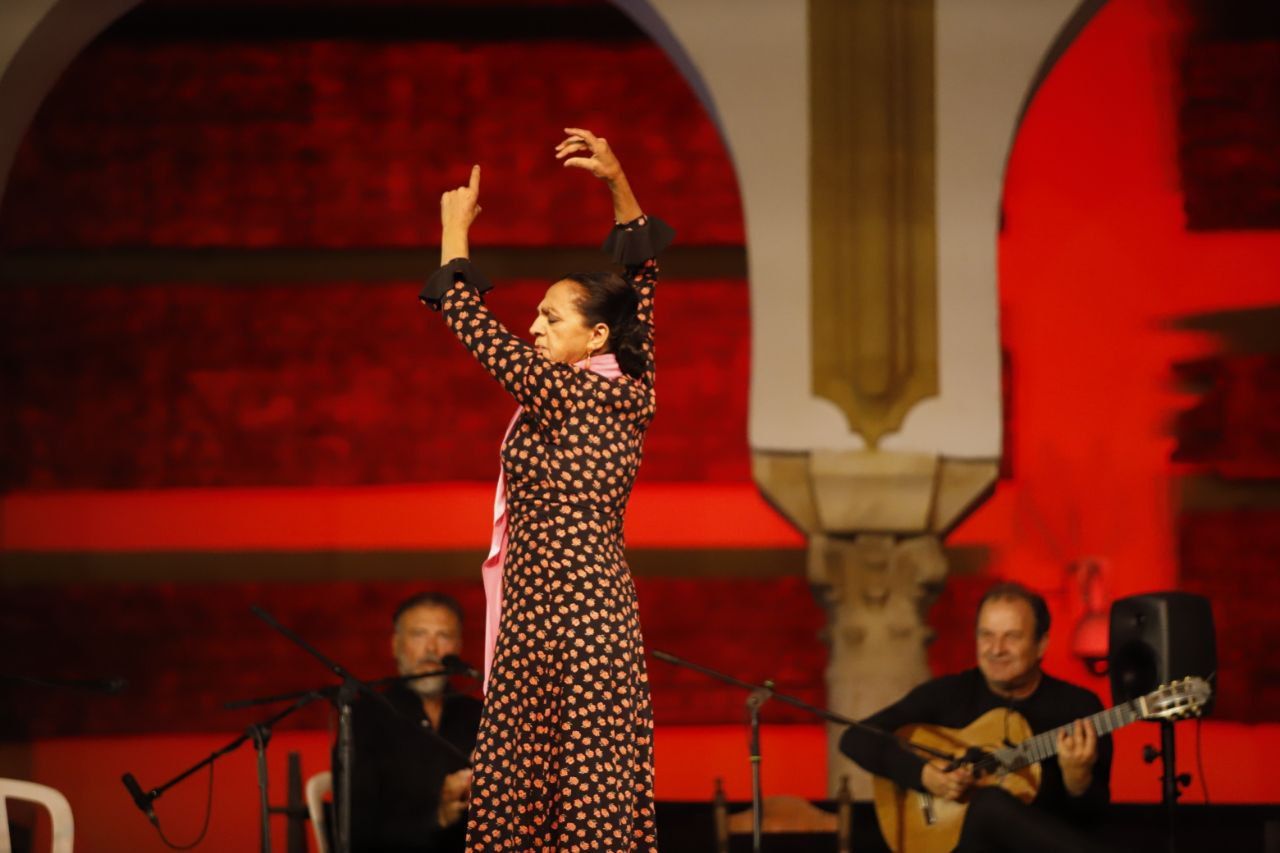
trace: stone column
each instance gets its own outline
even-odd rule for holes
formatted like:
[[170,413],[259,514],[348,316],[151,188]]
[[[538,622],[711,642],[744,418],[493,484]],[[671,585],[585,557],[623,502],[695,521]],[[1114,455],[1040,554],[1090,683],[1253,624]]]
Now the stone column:
[[[986,496],[998,473],[996,461],[959,461],[923,454],[824,451],[807,453],[755,453],[754,477],[773,504],[808,535],[808,578],[827,613],[826,637],[831,651],[825,676],[830,710],[857,719],[875,712],[929,677],[925,648],[932,635],[925,618],[948,573],[940,538]],[[840,727],[830,729],[828,772],[830,790],[835,792],[841,775],[850,775],[856,798],[870,797],[869,777],[837,752]]]
[[[946,565],[937,536],[929,535],[900,539],[888,534],[866,533],[851,537],[830,537],[820,533],[810,538],[809,580],[828,613],[827,635],[831,653],[826,674],[829,707],[835,712],[859,719],[890,703],[930,676],[924,649],[932,634],[922,620],[946,575]],[[850,775],[855,797],[870,796],[869,777],[841,755],[836,745],[844,727],[830,726],[828,765],[830,786],[837,786],[841,775]]]

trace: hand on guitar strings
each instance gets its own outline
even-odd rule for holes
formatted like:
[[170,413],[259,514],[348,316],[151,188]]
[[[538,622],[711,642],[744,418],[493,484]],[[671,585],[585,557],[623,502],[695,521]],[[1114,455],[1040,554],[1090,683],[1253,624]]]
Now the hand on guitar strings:
[[1088,789],[1092,781],[1092,769],[1098,758],[1097,735],[1093,724],[1087,720],[1078,720],[1059,729],[1056,738],[1059,764],[1062,772],[1064,785],[1071,796],[1080,796]]
[[929,762],[924,765],[921,774],[921,783],[928,792],[942,799],[955,801],[961,799],[974,783],[974,775],[970,766],[964,765],[948,771],[945,764],[938,762]]

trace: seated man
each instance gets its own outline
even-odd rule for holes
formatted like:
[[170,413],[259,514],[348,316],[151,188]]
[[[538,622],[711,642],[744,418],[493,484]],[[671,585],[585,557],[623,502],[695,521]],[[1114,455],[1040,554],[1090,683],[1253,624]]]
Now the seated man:
[[[414,729],[430,729],[469,757],[475,745],[482,705],[474,698],[448,691],[448,676],[436,676],[394,684],[383,693],[399,714],[365,696],[353,706],[352,849],[358,853],[407,853],[411,851],[463,851],[471,775],[466,763],[429,733]],[[447,595],[425,592],[401,602],[394,614],[391,649],[401,675],[440,669],[445,655],[457,655],[461,649],[462,612],[456,601]]]
[[[1041,785],[1030,807],[998,787],[975,787],[972,771],[966,766],[948,771],[945,761],[928,761],[891,739],[852,727],[842,735],[840,750],[869,772],[892,780],[902,787],[930,793],[939,798],[969,802],[956,851],[1093,851],[1101,848],[1075,828],[1095,822],[1108,805],[1112,746],[1110,736],[1098,738],[1092,724],[1086,721],[1061,732],[1057,739],[1058,755],[1041,762]],[[864,722],[890,734],[907,724],[932,724],[960,730],[993,709],[1009,708],[1024,717],[1034,734],[1061,727],[1104,709],[1096,694],[1043,673],[1041,662],[1047,646],[1050,617],[1044,599],[1019,584],[1001,583],[987,591],[978,608],[976,639],[978,668],[926,682]]]

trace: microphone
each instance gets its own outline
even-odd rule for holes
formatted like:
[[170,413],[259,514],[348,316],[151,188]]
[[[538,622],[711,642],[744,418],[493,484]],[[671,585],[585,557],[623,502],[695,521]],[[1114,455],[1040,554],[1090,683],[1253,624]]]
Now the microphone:
[[482,676],[480,672],[457,655],[451,654],[443,656],[441,663],[444,667],[456,673],[464,675],[475,680],[481,680]]
[[158,828],[158,821],[152,805],[152,797],[145,793],[131,773],[126,772],[122,777],[122,781],[137,807],[144,812],[149,821]]

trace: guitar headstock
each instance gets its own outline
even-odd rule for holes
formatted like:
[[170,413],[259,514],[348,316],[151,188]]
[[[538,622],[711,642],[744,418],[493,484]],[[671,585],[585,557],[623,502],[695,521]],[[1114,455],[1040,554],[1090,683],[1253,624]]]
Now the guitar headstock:
[[1212,688],[1208,681],[1198,676],[1192,676],[1166,684],[1138,699],[1137,703],[1143,719],[1150,720],[1176,720],[1200,715],[1212,695]]

